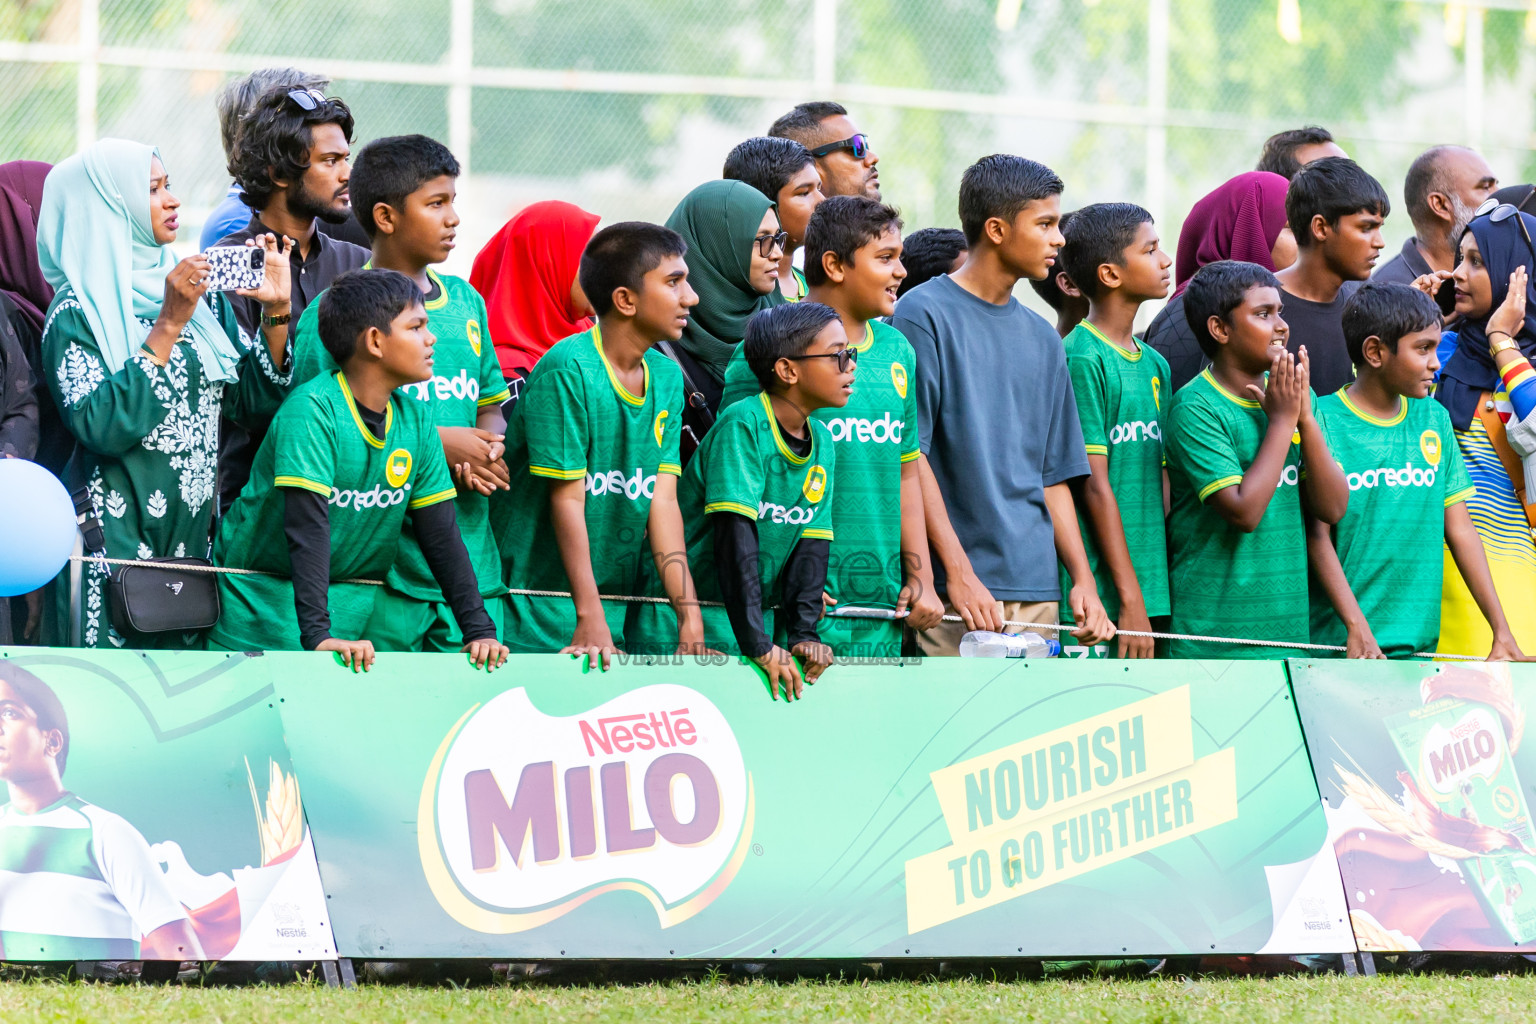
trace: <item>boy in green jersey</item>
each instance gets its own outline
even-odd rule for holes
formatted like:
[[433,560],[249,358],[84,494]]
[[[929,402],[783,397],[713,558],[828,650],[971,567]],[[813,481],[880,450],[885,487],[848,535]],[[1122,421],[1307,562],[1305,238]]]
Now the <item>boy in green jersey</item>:
[[[1141,303],[1167,297],[1172,261],[1163,250],[1150,213],[1131,203],[1106,203],[1089,205],[1076,212],[1064,232],[1066,243],[1060,253],[1065,270],[1089,304],[1089,314],[1064,337],[1069,371],[1091,472],[1084,482],[1078,513],[1085,548],[1105,609],[1118,628],[1117,653],[1122,658],[1152,658],[1152,638],[1127,636],[1123,630],[1150,632],[1154,617],[1164,629],[1169,611],[1161,406],[1170,372],[1162,354],[1138,342],[1132,332]],[[1073,582],[1062,570],[1063,608]]]
[[[834,308],[858,357],[853,393],[844,407],[819,409],[812,418],[828,426],[835,445],[838,474],[832,521],[836,536],[830,548],[826,591],[831,605],[883,611],[894,618],[827,617],[818,630],[838,658],[900,658],[902,641],[901,618],[906,617],[913,629],[931,629],[944,613],[927,555],[926,524],[918,475],[919,443],[916,408],[915,357],[911,346],[898,330],[876,318],[891,315],[904,272],[900,220],[894,208],[861,196],[838,196],[824,201],[812,215],[806,232],[808,299]],[[721,407],[756,396],[762,388],[741,349],[728,365]]]
[[[748,363],[761,384],[758,393],[723,410],[685,471],[678,491],[687,530],[687,561],[696,569],[699,599],[725,606],[703,608],[705,642],[710,648],[748,657],[765,671],[775,700],[782,686],[787,699],[794,699],[831,664],[832,653],[818,633],[834,526],[832,517],[835,446],[829,429],[811,415],[820,408],[845,406],[852,391],[857,350],[850,348],[837,312],[823,304],[809,301],[762,311],[748,323],[743,343]],[[631,617],[631,634],[661,647],[673,630],[666,609],[641,604]],[[806,663],[803,676],[791,654]]]
[[[505,606],[500,561],[490,523],[489,494],[509,485],[502,457],[505,427],[500,405],[510,397],[493,348],[483,337],[487,316],[483,300],[465,280],[430,269],[450,256],[459,219],[454,209],[459,164],[447,148],[422,135],[381,138],[362,148],[349,181],[353,204],[374,245],[370,267],[400,271],[413,280],[424,295],[429,324],[437,339],[433,377],[405,387],[405,395],[427,406],[457,484],[457,520],[472,558],[488,613],[500,628]],[[407,518],[397,561],[378,599],[368,633],[381,651],[456,651],[462,643],[454,618],[423,557],[413,517]],[[310,305],[295,331],[296,384],[337,369],[317,333],[317,304]]]
[[[1492,630],[1491,660],[1524,659],[1507,622],[1489,570],[1486,554],[1464,501],[1475,492],[1445,408],[1429,396],[1439,367],[1440,309],[1427,292],[1403,284],[1365,284],[1344,306],[1342,324],[1356,378],[1349,386],[1318,401],[1316,415],[1330,449],[1342,465],[1349,491],[1347,513],[1332,527],[1308,517],[1308,550],[1311,569],[1311,642],[1346,646],[1348,658],[1398,658],[1436,649],[1439,640],[1444,548],[1448,548]],[[1429,274],[1424,281],[1432,288],[1441,282]]]
[[675,231],[653,224],[625,221],[594,234],[581,258],[578,279],[599,317],[595,328],[555,343],[540,360],[525,383],[508,428],[508,459],[513,487],[495,500],[493,512],[507,579],[514,590],[547,591],[570,596],[511,593],[504,638],[515,651],[570,653],[607,667],[611,655],[624,648],[625,603],[601,601],[600,595],[634,595],[648,550],[681,625],[666,652],[701,652],[703,629],[687,561],[675,557],[686,545],[677,496],[684,382],[678,364],[653,350],[658,340],[677,340],[698,297],[687,282],[686,243]]
[[388,270],[360,270],[340,276],[317,302],[320,337],[341,370],[320,375],[298,388],[281,407],[254,461],[252,476],[222,524],[214,551],[217,564],[258,573],[219,575],[223,613],[209,640],[213,647],[230,650],[332,650],[355,671],[371,667],[376,646],[366,636],[381,587],[359,581],[381,580],[395,569],[406,517],[414,519],[421,553],[467,641],[460,647],[480,667],[499,667],[508,652],[498,641],[456,522],[453,481],[428,406],[404,395],[403,386],[432,379],[435,343],[417,287],[404,275]]
[[[1199,269],[1183,295],[1189,326],[1213,364],[1177,393],[1163,424],[1172,502],[1169,523],[1171,632],[1302,644],[1308,641],[1305,527],[1301,507],[1329,524],[1343,517],[1349,494],[1342,474],[1312,413],[1308,353],[1302,346],[1298,360],[1285,349],[1289,331],[1280,314],[1280,295],[1273,273],[1254,264],[1221,260]],[[1170,657],[1271,658],[1286,656],[1285,647],[1175,640],[1169,644]]]

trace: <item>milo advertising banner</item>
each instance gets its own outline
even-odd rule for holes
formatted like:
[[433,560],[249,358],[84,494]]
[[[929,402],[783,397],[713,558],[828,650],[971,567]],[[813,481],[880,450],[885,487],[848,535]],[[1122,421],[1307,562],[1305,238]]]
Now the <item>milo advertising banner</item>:
[[893,668],[835,667],[796,704],[774,703],[750,667],[618,664],[608,673],[582,674],[566,656],[518,656],[496,673],[475,672],[460,657],[382,656],[371,673],[357,675],[306,655],[265,656],[309,816],[340,956],[378,958],[445,957],[764,959],[1341,952],[1354,950],[1340,879],[1282,664],[950,660]]
[[260,658],[224,654],[0,648],[0,880],[0,958],[11,961],[148,959],[189,960],[316,960],[336,957],[326,903],[267,668]]
[[1532,781],[1536,781],[1536,750],[1525,733],[1526,709],[1536,705],[1536,668],[1524,665],[1291,662],[1293,684],[1329,823],[1329,840],[1336,852],[1360,949],[1379,951],[1527,951],[1536,941],[1536,841],[1531,818]]

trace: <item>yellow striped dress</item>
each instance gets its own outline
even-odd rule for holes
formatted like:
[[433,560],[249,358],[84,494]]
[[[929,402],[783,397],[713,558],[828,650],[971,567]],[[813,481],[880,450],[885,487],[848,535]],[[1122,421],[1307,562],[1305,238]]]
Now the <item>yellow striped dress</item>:
[[[1536,548],[1529,525],[1509,477],[1481,421],[1474,416],[1467,430],[1455,430],[1455,437],[1477,493],[1465,503],[1483,543],[1495,587],[1516,641],[1524,651],[1536,650]],[[1491,630],[1446,549],[1439,652],[1486,655],[1492,643]],[[1507,423],[1514,412],[1503,384],[1493,396],[1499,417]]]

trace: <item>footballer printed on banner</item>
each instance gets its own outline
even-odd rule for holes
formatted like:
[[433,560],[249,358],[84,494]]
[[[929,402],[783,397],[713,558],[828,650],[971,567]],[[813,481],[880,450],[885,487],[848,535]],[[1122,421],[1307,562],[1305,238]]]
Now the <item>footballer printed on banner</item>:
[[754,791],[738,743],[724,715],[697,690],[666,683],[635,689],[586,712],[558,718],[536,708],[523,687],[510,690],[466,712],[441,743],[421,791],[417,847],[437,903],[460,924],[483,933],[506,934],[538,927],[607,892],[636,891],[652,902],[662,928],[687,920],[710,904],[733,880],[751,842]]

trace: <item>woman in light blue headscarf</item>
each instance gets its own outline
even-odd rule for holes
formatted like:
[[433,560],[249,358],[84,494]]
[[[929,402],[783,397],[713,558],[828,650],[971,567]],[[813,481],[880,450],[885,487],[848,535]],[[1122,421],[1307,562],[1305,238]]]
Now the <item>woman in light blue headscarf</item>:
[[[263,343],[254,344],[241,332],[225,294],[208,292],[211,265],[202,253],[178,262],[166,246],[176,238],[178,206],[157,150],[136,142],[106,138],[52,168],[44,185],[37,232],[40,267],[56,293],[44,321],[41,367],[64,422],[78,443],[63,477],[68,488],[87,487],[104,530],[107,558],[207,557],[214,504],[221,414],[237,420],[271,416],[285,395],[291,369],[288,346],[289,264],[272,235],[263,239],[267,271],[260,288],[244,293],[263,303]],[[90,646],[178,647],[197,644],[196,636],[156,634],[121,635],[112,628],[107,591],[110,568],[88,563],[84,570],[79,609],[69,609],[68,586],[57,586],[60,615],[55,642]]]

